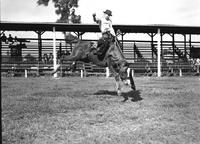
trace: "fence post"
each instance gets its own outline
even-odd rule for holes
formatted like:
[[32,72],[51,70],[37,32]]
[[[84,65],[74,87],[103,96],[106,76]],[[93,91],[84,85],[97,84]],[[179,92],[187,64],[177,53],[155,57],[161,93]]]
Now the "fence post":
[[25,69],[25,77],[26,79],[28,75],[27,74],[27,69]]
[[108,78],[110,76],[109,69],[110,68],[106,67],[106,78]]
[[81,69],[81,78],[83,78],[83,69]]
[[161,39],[160,28],[158,28],[157,33],[158,37],[157,44],[157,77],[161,77],[161,56],[160,58],[161,54],[161,47],[160,43]]
[[200,72],[200,65],[198,63],[197,68],[197,74],[199,74]]
[[179,75],[181,78],[182,74],[182,69],[180,67],[179,71]]
[[[57,64],[57,60],[56,47],[56,29],[54,25],[53,30],[53,66],[54,70],[56,70]],[[54,78],[57,78],[58,77],[57,72],[54,74]]]
[[39,78],[40,74],[40,64],[38,60],[37,71],[37,75]]

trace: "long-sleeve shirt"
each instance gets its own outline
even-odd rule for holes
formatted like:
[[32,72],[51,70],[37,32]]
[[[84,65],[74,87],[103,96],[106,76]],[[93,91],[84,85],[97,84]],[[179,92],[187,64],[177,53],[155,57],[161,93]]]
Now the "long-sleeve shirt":
[[114,36],[115,36],[115,32],[112,26],[112,21],[110,20],[108,20],[103,17],[100,19],[95,17],[94,19],[97,24],[99,24],[99,27],[102,33],[109,32]]

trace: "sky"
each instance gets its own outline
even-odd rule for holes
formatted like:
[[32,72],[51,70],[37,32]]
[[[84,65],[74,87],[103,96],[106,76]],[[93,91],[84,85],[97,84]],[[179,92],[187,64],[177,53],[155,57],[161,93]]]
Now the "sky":
[[[162,24],[183,25],[196,26],[200,26],[200,0],[79,0],[79,7],[77,10],[77,14],[80,14],[82,17],[82,23],[94,23],[92,19],[92,14],[97,12],[97,16],[101,16],[103,11],[107,9],[111,10],[113,14],[112,20],[114,24],[142,24],[140,25],[147,24]],[[60,17],[56,15],[54,7],[51,2],[48,7],[42,6],[37,6],[37,0],[1,0],[1,21],[39,22],[54,22]]]
[[[81,15],[82,23],[89,24],[94,24],[92,17],[92,13],[96,13],[99,18],[107,8],[113,12],[112,20],[113,24],[117,24],[134,25],[136,24],[141,25],[156,24],[177,25],[196,26],[200,26],[200,0],[79,0],[79,6],[76,12]],[[54,22],[60,17],[55,14],[55,9],[52,2],[48,7],[42,6],[37,6],[37,0],[0,0],[1,10],[1,21],[6,21],[29,22]]]

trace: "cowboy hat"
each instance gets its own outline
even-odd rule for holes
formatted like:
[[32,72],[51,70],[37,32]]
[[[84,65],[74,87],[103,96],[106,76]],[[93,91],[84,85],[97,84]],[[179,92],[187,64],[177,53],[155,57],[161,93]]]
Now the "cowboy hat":
[[109,16],[112,16],[112,12],[110,10],[107,10],[103,12],[105,13]]

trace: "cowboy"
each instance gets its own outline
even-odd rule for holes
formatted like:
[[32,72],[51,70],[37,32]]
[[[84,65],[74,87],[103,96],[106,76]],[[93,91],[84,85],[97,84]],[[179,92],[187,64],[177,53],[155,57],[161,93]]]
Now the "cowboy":
[[107,10],[103,12],[104,14],[102,18],[96,18],[96,14],[94,12],[93,17],[94,22],[96,22],[98,24],[102,34],[102,38],[99,39],[97,47],[99,48],[99,49],[96,54],[97,54],[99,59],[102,60],[103,60],[104,56],[107,51],[109,47],[109,39],[112,37],[116,37],[115,32],[112,26],[112,21],[110,19],[111,15],[112,17],[112,12],[109,10]]

